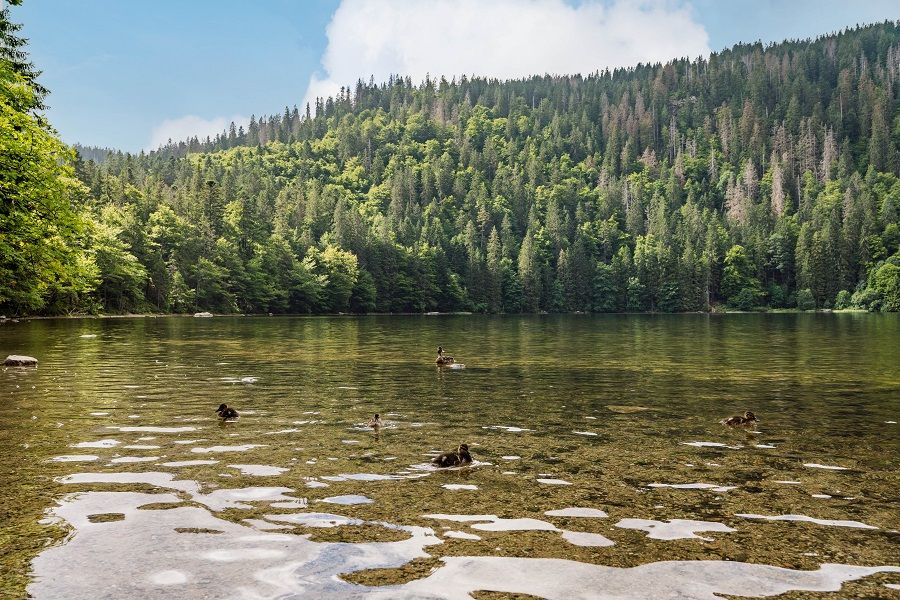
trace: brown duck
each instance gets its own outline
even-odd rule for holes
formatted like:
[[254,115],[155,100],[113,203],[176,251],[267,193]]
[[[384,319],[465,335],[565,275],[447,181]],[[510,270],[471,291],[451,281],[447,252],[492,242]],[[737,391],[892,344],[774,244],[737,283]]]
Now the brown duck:
[[742,416],[733,416],[721,421],[722,424],[732,427],[739,427],[753,425],[759,422],[754,413],[750,411],[746,411]]
[[435,363],[439,366],[453,365],[455,361],[453,357],[448,355],[445,355],[441,346],[438,346],[438,354]]
[[229,407],[223,402],[215,412],[224,420],[236,420],[239,416],[238,412],[233,408]]
[[443,453],[431,460],[435,466],[443,468],[471,464],[473,460],[468,448],[468,444],[460,444],[456,450]]

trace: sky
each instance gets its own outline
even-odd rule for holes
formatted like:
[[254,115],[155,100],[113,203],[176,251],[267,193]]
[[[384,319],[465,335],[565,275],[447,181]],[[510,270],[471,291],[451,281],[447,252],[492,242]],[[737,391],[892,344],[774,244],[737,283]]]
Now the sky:
[[420,82],[425,76],[482,75],[506,78],[548,73],[580,73],[682,57],[697,57],[742,42],[768,42],[813,37],[853,25],[900,18],[900,3],[893,0],[260,0],[29,0],[11,9],[13,21],[22,23],[32,62],[43,72],[40,82],[50,90],[47,115],[64,141],[136,152],[195,135],[215,135],[232,122],[247,123],[251,115],[269,115],[332,93],[360,78],[384,81],[391,74],[404,74]]

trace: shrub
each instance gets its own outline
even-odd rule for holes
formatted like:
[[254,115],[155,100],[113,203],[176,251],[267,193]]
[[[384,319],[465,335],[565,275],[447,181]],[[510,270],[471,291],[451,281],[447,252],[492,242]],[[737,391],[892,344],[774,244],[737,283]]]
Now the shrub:
[[786,306],[786,296],[784,287],[773,283],[768,288],[768,292],[771,307],[776,308],[782,308]]
[[877,290],[871,287],[866,287],[856,291],[851,298],[851,305],[854,307],[867,310],[874,311],[878,310],[881,305],[881,297]]
[[835,300],[834,307],[837,310],[849,308],[851,304],[851,297],[850,293],[846,290],[841,290],[837,295]]
[[809,288],[797,291],[797,310],[814,310],[816,307],[814,298],[812,292]]
[[741,290],[735,295],[730,298],[729,302],[732,307],[744,311],[750,311],[758,305],[759,295],[755,288],[748,287]]
[[900,266],[887,262],[878,269],[875,275],[875,287],[881,298],[881,310],[887,312],[895,312],[900,311]]

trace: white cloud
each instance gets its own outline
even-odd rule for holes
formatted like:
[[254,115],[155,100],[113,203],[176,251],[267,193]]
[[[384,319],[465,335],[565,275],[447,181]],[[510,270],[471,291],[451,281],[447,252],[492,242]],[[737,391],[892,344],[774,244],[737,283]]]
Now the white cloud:
[[690,6],[679,0],[614,0],[606,2],[587,0],[575,7],[561,0],[439,0],[412,3],[408,0],[343,0],[327,28],[328,44],[322,58],[322,73],[311,78],[305,100],[312,103],[317,96],[334,95],[343,84],[353,86],[358,78],[385,81],[390,74],[408,75],[417,83],[429,73],[433,76],[478,75],[511,78],[547,73],[556,74],[588,73],[607,68],[632,66],[640,62],[662,62],[676,57],[709,55],[707,31],[693,17]]
[[234,115],[230,117],[215,117],[208,119],[193,115],[188,115],[178,118],[164,120],[152,130],[150,142],[145,149],[154,150],[167,143],[171,140],[177,143],[195,136],[202,140],[208,136],[213,139],[217,133],[225,132],[233,121],[238,128],[243,125],[246,129],[250,118],[240,115]]

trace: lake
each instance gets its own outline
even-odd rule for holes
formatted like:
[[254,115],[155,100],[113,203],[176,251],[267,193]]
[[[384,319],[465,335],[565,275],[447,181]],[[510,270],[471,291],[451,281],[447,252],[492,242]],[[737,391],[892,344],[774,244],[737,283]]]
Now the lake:
[[[718,598],[717,594],[754,597],[792,592],[788,597],[893,597],[900,582],[900,428],[900,316],[849,313],[841,314],[280,317],[152,318],[37,320],[0,326],[0,352],[36,356],[39,368],[0,368],[0,549],[1,595],[20,596],[25,587],[34,598],[468,598],[495,599],[521,593],[546,598]],[[469,467],[435,470],[431,457],[467,442],[476,461]],[[760,418],[756,428],[730,430],[718,421],[749,409]],[[433,364],[439,344],[465,369],[440,369]],[[242,413],[235,423],[221,423],[213,410],[223,402]],[[385,423],[377,434],[364,425],[378,411]]]

